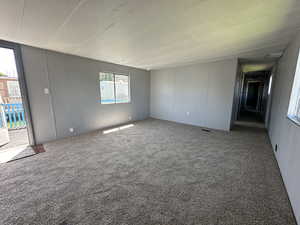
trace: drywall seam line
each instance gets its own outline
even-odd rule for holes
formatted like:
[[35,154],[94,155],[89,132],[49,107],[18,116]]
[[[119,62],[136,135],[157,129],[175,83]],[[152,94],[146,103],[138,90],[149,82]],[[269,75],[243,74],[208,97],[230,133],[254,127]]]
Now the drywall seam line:
[[[208,98],[209,100],[209,95],[208,91],[209,93],[210,83],[211,82],[210,79],[211,72],[212,71],[208,70],[207,75],[207,85],[205,91],[205,98],[204,103],[205,101],[205,106],[208,107],[209,105]],[[201,121],[205,128],[206,126],[207,128],[207,123],[204,119]],[[207,116],[206,114],[205,116]]]
[[[92,42],[96,37],[98,41],[102,39],[103,35],[109,30],[116,25],[117,22],[121,20],[121,16],[117,16],[116,18],[112,17],[113,22],[112,22],[105,27],[101,32],[96,32],[93,34],[88,38],[84,40],[78,45],[75,47],[74,47],[73,51],[77,51],[85,45],[91,42]],[[122,3],[117,5],[116,7],[111,10],[111,14],[112,13],[115,11],[117,11],[122,7],[127,4],[128,4],[128,1],[126,1]]]
[[25,10],[25,0],[23,0],[23,2],[21,14],[19,18],[18,25],[17,23],[17,28],[14,35],[17,36],[21,33],[21,30],[23,26],[23,21]]
[[63,22],[57,29],[53,35],[48,41],[48,44],[51,40],[55,39],[65,26],[71,19],[72,17],[76,12],[84,3],[88,1],[89,0],[80,0],[78,3],[73,9]]
[[50,105],[49,103],[50,114],[52,115],[53,119],[55,135],[56,140],[57,138],[57,126],[56,117],[53,107],[54,103],[53,102],[52,94],[51,85],[49,77],[49,70],[48,59],[48,55],[46,51],[44,51],[46,63],[46,74],[48,86],[49,90],[50,90],[48,95],[49,101]]

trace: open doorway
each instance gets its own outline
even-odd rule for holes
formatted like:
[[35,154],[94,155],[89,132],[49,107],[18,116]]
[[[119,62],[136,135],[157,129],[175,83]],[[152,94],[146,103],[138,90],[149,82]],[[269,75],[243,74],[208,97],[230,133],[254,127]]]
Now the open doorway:
[[232,112],[231,123],[231,128],[233,129],[235,125],[240,126],[268,128],[270,117],[270,112],[272,101],[272,90],[274,75],[276,73],[276,69],[278,57],[266,57],[258,59],[248,59],[244,58],[238,60],[237,72],[234,91],[234,95]]
[[7,162],[30,155],[34,154],[33,149],[29,146],[33,144],[33,136],[31,130],[31,125],[28,112],[26,109],[28,109],[26,92],[25,85],[25,81],[22,76],[21,64],[20,59],[17,54],[16,46],[12,44],[5,44],[0,43],[0,163]]
[[238,117],[238,120],[241,121],[251,122],[264,123],[267,109],[268,92],[269,82],[271,71],[257,71],[244,74],[242,90],[241,101]]
[[261,127],[266,127],[268,120],[268,116],[270,104],[270,93],[272,82],[272,78],[273,66],[270,69],[257,71],[241,72],[240,78],[238,78],[240,84],[238,94],[239,98],[238,107],[235,124],[242,125]]

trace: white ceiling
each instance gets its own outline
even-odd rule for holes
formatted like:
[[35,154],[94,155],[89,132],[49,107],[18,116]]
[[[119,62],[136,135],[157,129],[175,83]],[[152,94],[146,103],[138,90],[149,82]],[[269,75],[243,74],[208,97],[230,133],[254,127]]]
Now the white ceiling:
[[203,62],[212,61],[232,57],[259,57],[274,52],[283,50],[300,27],[300,0],[294,0],[141,0],[0,0],[0,39],[12,41],[95,59],[146,69],[155,69],[180,65],[198,61]]

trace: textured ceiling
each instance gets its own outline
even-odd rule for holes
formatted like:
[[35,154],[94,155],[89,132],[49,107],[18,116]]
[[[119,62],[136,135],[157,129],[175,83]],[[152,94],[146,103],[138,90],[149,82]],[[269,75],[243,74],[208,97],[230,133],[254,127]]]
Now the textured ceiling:
[[0,18],[0,39],[8,40],[57,51],[110,62],[147,69],[155,69],[180,65],[198,61],[199,62],[212,61],[232,57],[261,57],[270,53],[283,50],[300,27],[300,0],[155,0],[0,0],[1,13]]

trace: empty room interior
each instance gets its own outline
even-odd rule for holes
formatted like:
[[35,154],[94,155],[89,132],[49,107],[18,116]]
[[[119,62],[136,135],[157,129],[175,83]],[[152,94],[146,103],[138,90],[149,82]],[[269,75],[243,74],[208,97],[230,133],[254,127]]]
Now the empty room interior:
[[0,0],[0,225],[96,225],[300,225],[300,0],[294,0],[89,0]]

